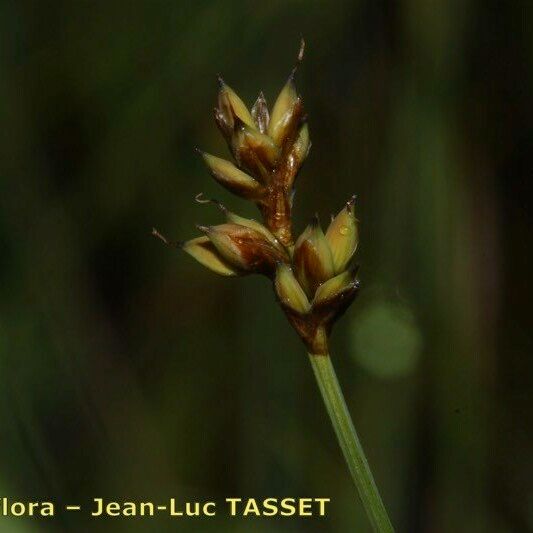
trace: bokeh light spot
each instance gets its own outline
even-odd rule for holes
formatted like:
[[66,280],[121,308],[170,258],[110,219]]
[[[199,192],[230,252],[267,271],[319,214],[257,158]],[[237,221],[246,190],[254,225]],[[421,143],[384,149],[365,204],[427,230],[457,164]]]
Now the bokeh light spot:
[[380,378],[387,379],[406,376],[414,371],[419,360],[422,348],[422,335],[411,309],[405,303],[395,302],[380,298],[369,302],[353,320],[351,338],[352,353],[357,363],[370,373]]

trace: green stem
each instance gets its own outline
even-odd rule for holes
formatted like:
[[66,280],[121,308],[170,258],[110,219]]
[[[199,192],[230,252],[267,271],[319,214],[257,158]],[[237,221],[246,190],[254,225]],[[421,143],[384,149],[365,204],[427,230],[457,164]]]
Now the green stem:
[[377,532],[394,532],[393,528],[379,493],[371,471],[355,429],[334,370],[329,354],[321,355],[309,354],[312,366],[325,404],[349,469],[373,528]]

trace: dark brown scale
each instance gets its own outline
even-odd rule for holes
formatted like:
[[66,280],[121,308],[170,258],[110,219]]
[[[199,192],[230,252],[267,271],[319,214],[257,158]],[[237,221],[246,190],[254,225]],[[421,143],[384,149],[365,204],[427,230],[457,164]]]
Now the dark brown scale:
[[284,128],[283,137],[281,143],[283,154],[285,159],[295,140],[299,129],[302,123],[302,119],[304,118],[304,111],[303,104],[299,96],[292,109],[290,118]]
[[318,255],[315,247],[309,241],[305,241],[298,245],[294,255],[294,263],[296,276],[301,285],[307,293],[308,297],[312,299],[318,287],[330,278],[330,273],[324,270],[323,264]]
[[241,255],[249,270],[270,276],[275,272],[276,266],[279,262],[288,262],[288,255],[282,250],[277,248],[265,239],[265,237],[255,230],[241,226],[236,226],[236,231],[229,236],[238,248]]

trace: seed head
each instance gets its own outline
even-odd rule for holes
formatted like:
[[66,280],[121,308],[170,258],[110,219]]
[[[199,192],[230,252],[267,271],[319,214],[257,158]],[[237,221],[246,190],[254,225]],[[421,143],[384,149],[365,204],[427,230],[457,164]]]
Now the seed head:
[[263,274],[273,279],[276,295],[288,319],[312,354],[326,353],[328,336],[335,322],[355,298],[359,285],[356,279],[356,269],[351,266],[358,243],[358,230],[354,207],[355,196],[350,199],[342,210],[334,216],[325,235],[316,216],[294,244],[292,229],[292,210],[296,177],[308,155],[311,145],[308,125],[301,97],[297,93],[294,79],[297,68],[303,57],[304,45],[302,41],[295,66],[278,96],[270,113],[262,91],[250,111],[237,94],[220,77],[217,107],[214,111],[215,121],[226,140],[236,163],[200,151],[210,172],[216,181],[241,198],[254,202],[262,215],[263,223],[234,214],[218,201],[196,197],[200,203],[211,203],[219,207],[226,219],[225,223],[213,226],[197,226],[205,235],[181,244],[181,248],[210,269],[225,276],[235,276],[253,273]]
[[[270,114],[264,94],[260,93],[251,110],[247,110],[243,102],[237,95],[223,80],[219,79],[218,105],[215,109],[215,121],[227,141],[236,163],[236,167],[265,188],[263,189],[241,175],[236,176],[234,169],[211,169],[215,179],[237,195],[254,201],[260,210],[266,226],[279,240],[284,246],[291,248],[294,244],[292,233],[292,219],[291,215],[295,178],[308,154],[310,146],[309,131],[303,109],[302,99],[297,93],[294,81],[296,66],[281,91]],[[303,58],[304,46],[302,41],[297,60],[297,66]]]

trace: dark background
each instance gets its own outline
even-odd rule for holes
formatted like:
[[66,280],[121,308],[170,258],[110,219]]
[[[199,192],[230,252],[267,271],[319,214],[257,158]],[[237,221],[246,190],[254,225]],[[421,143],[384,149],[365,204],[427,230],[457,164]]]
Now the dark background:
[[353,488],[316,387],[304,349],[274,303],[268,282],[258,278],[227,280],[214,276],[186,256],[163,247],[149,235],[152,225],[180,240],[195,236],[194,224],[219,221],[215,208],[196,205],[193,196],[201,190],[248,216],[255,211],[216,186],[193,151],[195,145],[221,156],[227,151],[212,121],[218,71],[250,105],[261,88],[271,104],[293,65],[301,34],[307,39],[307,53],[297,81],[309,114],[313,148],[300,178],[294,217],[299,231],[317,209],[324,220],[355,192],[361,228],[361,296],[336,329],[331,352],[355,422],[398,532],[520,532],[533,530],[531,250],[532,106],[533,41],[528,1],[425,0],[332,2],[274,1],[19,1],[0,4],[0,109],[2,126],[0,193],[0,496],[87,504],[93,497],[222,501],[226,497],[319,496],[333,499],[327,519],[271,519],[182,521],[161,520],[89,522],[77,513],[47,521],[0,518],[1,532],[76,531],[369,531],[367,519]]

